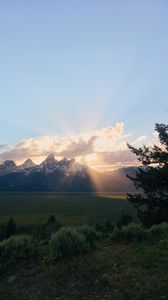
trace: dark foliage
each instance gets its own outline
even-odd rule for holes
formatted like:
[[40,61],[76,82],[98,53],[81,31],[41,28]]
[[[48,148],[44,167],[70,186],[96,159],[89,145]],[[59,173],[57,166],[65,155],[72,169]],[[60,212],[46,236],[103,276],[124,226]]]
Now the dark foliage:
[[127,199],[136,207],[138,214],[139,219],[146,225],[149,226],[153,224],[158,224],[162,222],[168,222],[168,125],[162,124],[156,124],[155,129],[158,134],[161,146],[155,145],[152,147],[148,147],[144,146],[137,149],[129,145],[128,146],[131,151],[136,155],[138,159],[143,165],[142,167],[139,167],[135,177],[128,176],[134,183],[137,189],[139,189],[139,193],[133,194],[128,194]]
[[58,222],[57,221],[55,217],[55,215],[50,215],[52,216],[49,216],[47,223],[45,226],[46,234],[48,238],[50,238],[52,234],[53,233],[55,232],[63,226]]
[[13,218],[11,217],[10,217],[6,226],[6,230],[5,237],[8,238],[12,235],[14,235],[16,231],[16,224]]
[[19,225],[17,228],[17,234],[27,234],[32,236],[34,240],[38,241],[49,240],[52,234],[53,233],[57,231],[62,225],[58,222],[57,221],[54,215],[51,215],[45,224],[27,224]]
[[123,213],[121,216],[121,217],[116,224],[117,226],[117,227],[121,228],[121,226],[125,226],[128,225],[133,222],[133,217],[129,214]]
[[4,240],[6,237],[6,224],[2,223],[0,223],[0,241]]
[[57,232],[52,235],[50,244],[51,252],[52,257],[56,259],[63,257],[64,258],[68,258],[77,255],[85,253],[89,250],[89,245],[87,241],[85,236],[77,231],[74,227],[63,227]]

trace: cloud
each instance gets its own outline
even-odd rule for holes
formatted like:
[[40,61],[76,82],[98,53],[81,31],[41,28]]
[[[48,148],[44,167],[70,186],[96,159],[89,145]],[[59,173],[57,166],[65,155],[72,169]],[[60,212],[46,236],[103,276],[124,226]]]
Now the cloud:
[[0,151],[1,151],[8,148],[9,147],[5,144],[0,144]]
[[5,152],[3,151],[6,151],[10,148],[5,144],[0,144],[0,162],[1,160],[1,154]]
[[97,138],[96,136],[92,136],[88,141],[85,141],[81,139],[77,142],[72,141],[71,143],[67,145],[66,149],[61,152],[55,154],[58,156],[62,156],[68,158],[74,158],[80,156],[84,156],[90,154],[94,152],[94,142],[95,142]]
[[[135,165],[137,162],[135,156],[127,149],[127,143],[132,136],[132,133],[125,133],[124,124],[120,122],[113,126],[109,126],[102,128],[84,132],[77,134],[68,134],[64,136],[41,136],[23,140],[13,147],[9,148],[5,145],[0,145],[0,160],[3,161],[7,159],[12,159],[18,164],[29,158],[31,158],[38,163],[44,159],[48,154],[53,153],[57,159],[65,157],[68,158],[74,158],[79,161],[87,164],[95,168],[101,168],[105,170],[107,168],[115,168],[119,166]],[[147,135],[141,135],[130,143],[138,147],[142,142],[147,140]]]
[[134,166],[139,165],[139,163],[136,158],[134,154],[131,151],[127,150],[117,150],[119,151],[103,152],[97,153],[90,155],[86,156],[85,158],[81,160],[81,162],[89,165],[94,168],[95,168],[99,171],[108,171],[116,169],[121,167]]
[[21,161],[28,158],[35,158],[33,159],[39,158],[43,156],[45,156],[50,153],[55,149],[59,147],[59,142],[57,138],[55,137],[45,136],[41,136],[43,137],[28,138],[30,139],[23,140],[15,146],[4,152],[0,155],[2,161],[3,160],[8,159],[12,159],[17,161]]
[[142,145],[142,141],[143,142],[147,140],[147,136],[146,135],[142,135],[138,137],[132,144],[134,147],[138,147]]
[[116,151],[100,153],[98,154],[98,158],[105,164],[120,164],[122,163],[126,164],[135,163],[136,159],[135,160],[135,156],[131,151],[127,150],[119,150],[121,151]]

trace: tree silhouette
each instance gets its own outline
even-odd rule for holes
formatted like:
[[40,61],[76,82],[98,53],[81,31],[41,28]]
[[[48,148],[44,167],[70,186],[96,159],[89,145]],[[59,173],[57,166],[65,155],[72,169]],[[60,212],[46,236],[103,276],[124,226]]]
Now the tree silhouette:
[[10,236],[15,234],[16,230],[16,224],[13,218],[11,217],[10,217],[7,223],[6,228],[6,236],[7,238],[10,237]]
[[138,168],[135,178],[128,176],[134,183],[134,184],[139,191],[135,194],[127,194],[127,198],[134,206],[137,210],[138,217],[145,225],[149,226],[163,222],[168,222],[168,125],[162,124],[155,124],[155,129],[158,134],[158,137],[160,142],[160,146],[156,145],[149,147],[144,146],[137,149],[132,146],[128,144],[128,148],[136,155],[138,160],[142,163],[142,166]]

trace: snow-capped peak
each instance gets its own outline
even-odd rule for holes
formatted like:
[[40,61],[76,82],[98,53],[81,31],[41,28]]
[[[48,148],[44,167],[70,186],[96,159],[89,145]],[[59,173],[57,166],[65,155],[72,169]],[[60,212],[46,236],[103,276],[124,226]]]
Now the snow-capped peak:
[[54,162],[54,163],[58,161],[56,160],[54,154],[52,153],[49,155],[48,156],[44,161],[45,162]]
[[3,162],[2,166],[6,168],[7,169],[11,169],[16,167],[15,163],[13,162],[15,161],[9,160],[5,160],[7,161]]
[[58,162],[57,161],[54,156],[54,154],[50,154],[39,166],[39,170],[43,170],[46,172],[44,173],[49,173],[55,169],[57,165]]
[[17,169],[16,163],[15,165],[14,161],[10,160],[7,160],[1,164],[0,167],[0,176],[1,174],[5,174],[13,172]]
[[18,167],[25,169],[31,168],[36,166],[36,165],[31,159],[27,159],[23,164]]

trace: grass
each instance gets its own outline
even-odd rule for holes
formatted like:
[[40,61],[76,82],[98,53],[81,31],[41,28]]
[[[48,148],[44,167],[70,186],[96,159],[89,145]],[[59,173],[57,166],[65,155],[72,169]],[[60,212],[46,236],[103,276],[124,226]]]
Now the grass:
[[67,299],[84,299],[102,299],[125,300],[152,300],[167,299],[168,291],[168,273],[167,269],[168,259],[168,240],[163,241],[155,241],[155,243],[144,242],[138,243],[132,243],[128,244],[123,242],[119,244],[113,243],[109,244],[105,241],[99,245],[98,249],[83,256],[75,257],[70,260],[66,260],[58,262],[54,265],[47,265],[42,264],[41,260],[37,261],[30,261],[23,264],[18,264],[16,269],[1,280],[0,286],[1,292],[0,299],[7,300],[20,299],[25,300],[34,299],[32,300]]
[[[14,260],[0,260],[0,300],[11,300],[15,299],[30,300],[49,300],[53,299],[62,300],[93,300],[97,299],[106,300],[164,300],[168,299],[168,272],[167,268],[168,262],[168,238],[166,234],[158,235],[161,233],[167,231],[167,227],[161,225],[158,230],[155,226],[152,230],[154,238],[145,240],[137,241],[136,239],[124,240],[117,242],[110,241],[110,234],[102,236],[100,240],[96,241],[96,246],[87,253],[80,256],[75,256],[71,258],[62,259],[57,261],[50,259],[50,246],[49,241],[43,243],[39,243],[36,248],[38,255],[22,259],[18,258]],[[122,213],[134,213],[132,207],[125,199],[125,195],[119,195],[115,194],[111,195],[79,194],[35,193],[0,193],[0,222],[6,221],[12,215],[18,224],[33,223],[45,223],[51,214],[55,214],[58,221],[65,225],[79,225],[86,224],[89,220],[104,221],[111,218],[112,222],[116,222]]]
[[51,214],[55,214],[58,221],[64,225],[82,225],[92,221],[101,222],[109,218],[115,223],[121,215],[123,213],[133,212],[132,206],[126,201],[124,194],[104,194],[100,196],[95,194],[87,193],[39,193],[23,193],[0,193],[0,222],[7,221],[11,215],[17,223],[45,223],[48,218]]

